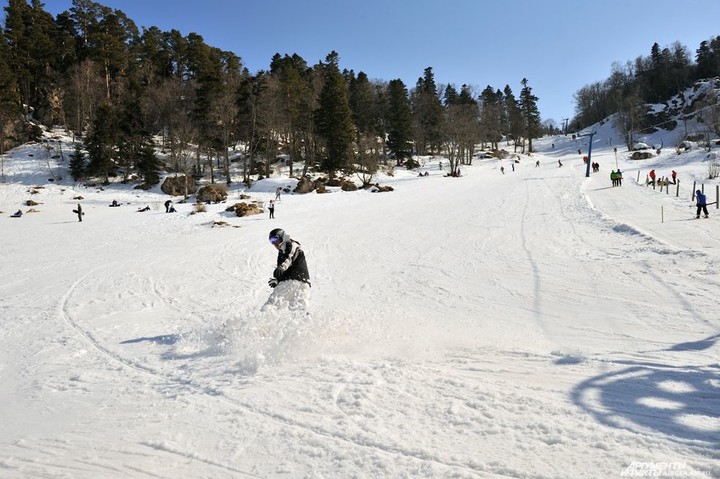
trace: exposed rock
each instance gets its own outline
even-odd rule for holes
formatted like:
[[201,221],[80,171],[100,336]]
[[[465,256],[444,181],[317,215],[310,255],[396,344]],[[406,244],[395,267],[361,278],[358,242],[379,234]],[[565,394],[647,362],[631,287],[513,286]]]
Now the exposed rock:
[[252,203],[250,204],[243,202],[239,202],[230,207],[225,210],[228,211],[235,211],[236,216],[240,217],[259,214],[263,214],[264,210],[260,208],[257,204]]
[[227,189],[225,185],[220,185],[212,184],[201,187],[196,194],[197,201],[207,203],[218,203],[227,200]]
[[305,176],[300,179],[297,184],[293,191],[296,193],[303,194],[308,193],[312,191],[316,188],[315,182],[313,182],[310,178]]
[[631,159],[634,160],[639,160],[651,158],[653,157],[653,153],[650,151],[645,150],[647,151],[636,151],[632,154]]
[[388,186],[382,186],[378,184],[376,184],[370,186],[370,191],[374,193],[377,192],[390,192],[395,190],[392,187]]
[[161,186],[161,191],[172,196],[182,196],[186,194],[192,194],[196,188],[196,182],[192,177],[184,176],[178,176],[174,177],[168,176],[163,182]]

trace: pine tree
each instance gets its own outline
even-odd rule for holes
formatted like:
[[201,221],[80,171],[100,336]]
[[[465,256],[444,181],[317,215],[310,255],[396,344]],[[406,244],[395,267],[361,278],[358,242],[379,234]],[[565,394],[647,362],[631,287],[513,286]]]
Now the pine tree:
[[521,82],[523,87],[520,96],[520,109],[523,115],[525,130],[525,136],[528,140],[528,152],[532,152],[532,140],[539,137],[541,126],[541,119],[539,110],[537,104],[538,98],[532,94],[532,90],[528,85],[528,80],[524,78]]
[[506,85],[503,92],[505,100],[506,121],[505,130],[507,133],[507,138],[514,140],[514,151],[517,152],[518,143],[520,143],[525,132],[524,121],[521,110],[515,97],[509,85]]
[[716,37],[709,41],[702,41],[696,52],[696,70],[695,77],[699,79],[705,79],[720,75],[720,37]]
[[356,78],[353,76],[349,84],[349,98],[353,121],[358,134],[358,139],[361,136],[373,136],[376,132],[377,113],[376,108],[376,102],[373,88],[367,76],[364,72],[359,72]]
[[415,136],[415,147],[417,153],[423,155],[429,152],[438,152],[443,141],[443,121],[444,111],[437,89],[432,68],[428,67],[424,72],[424,76],[419,78],[415,89],[412,95],[413,118],[415,122],[414,130]]
[[158,158],[155,153],[154,146],[149,138],[146,138],[143,142],[138,153],[137,167],[138,171],[143,177],[145,185],[148,186],[156,185],[160,180],[160,172],[161,170]]
[[324,66],[324,84],[320,94],[319,107],[316,113],[317,133],[324,140],[325,148],[325,156],[321,165],[332,180],[336,172],[351,168],[353,153],[353,142],[355,134],[345,82],[338,68],[338,54],[333,51],[327,57]]
[[9,120],[20,115],[20,97],[17,84],[17,79],[10,65],[10,51],[4,36],[0,29],[0,118],[2,121],[2,133],[5,130],[4,123]]
[[79,181],[85,177],[85,173],[86,165],[85,156],[82,150],[82,143],[75,143],[74,147],[74,151],[69,156],[70,159],[69,164],[69,170],[72,177],[75,181]]
[[188,37],[188,54],[189,64],[196,86],[195,90],[196,98],[192,114],[198,128],[205,137],[210,137],[212,103],[214,99],[222,89],[222,67],[220,51],[207,45],[202,37],[192,32]]
[[110,174],[113,172],[119,134],[116,115],[114,109],[107,103],[99,107],[89,135],[86,142],[89,158],[89,162],[87,170],[89,174],[103,178],[104,182],[108,184]]
[[404,160],[412,157],[413,124],[412,111],[407,89],[403,82],[399,79],[390,81],[388,88],[387,127],[388,135],[387,146],[389,151],[393,154],[398,164],[401,164]]
[[489,84],[480,94],[481,111],[480,120],[481,140],[490,144],[492,149],[499,149],[499,143],[502,138],[504,130],[504,126],[503,122],[505,109],[503,94],[500,90],[494,90]]
[[278,100],[280,111],[280,128],[286,141],[284,146],[288,155],[289,176],[293,176],[294,161],[303,157],[304,143],[303,138],[307,136],[311,128],[312,118],[311,109],[309,105],[313,102],[309,99],[310,91],[307,63],[297,54],[290,56],[286,55],[282,57],[276,53],[271,63],[270,74],[278,79],[278,85],[280,92]]

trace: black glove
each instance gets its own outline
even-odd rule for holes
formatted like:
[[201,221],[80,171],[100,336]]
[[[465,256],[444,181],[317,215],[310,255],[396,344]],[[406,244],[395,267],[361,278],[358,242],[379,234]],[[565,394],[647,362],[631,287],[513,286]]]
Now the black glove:
[[275,269],[273,273],[273,277],[279,279],[283,277],[284,271],[279,267]]
[[274,278],[272,278],[268,281],[268,285],[272,288],[275,288],[278,284],[278,280]]

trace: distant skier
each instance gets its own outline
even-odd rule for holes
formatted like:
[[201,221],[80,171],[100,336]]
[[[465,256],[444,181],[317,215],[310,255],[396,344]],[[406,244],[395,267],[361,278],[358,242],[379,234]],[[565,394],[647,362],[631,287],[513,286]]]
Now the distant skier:
[[559,168],[560,167],[564,166],[563,165],[560,159],[558,159]]
[[705,194],[703,194],[701,190],[696,190],[696,201],[697,211],[696,218],[700,218],[701,210],[704,214],[704,217],[707,218],[709,217],[707,207],[707,202]]
[[270,200],[268,206],[269,214],[269,218],[272,219],[274,218],[275,203],[274,200]]
[[166,211],[166,213],[169,213],[170,211],[170,207],[172,204],[172,202],[169,198],[164,204]]
[[81,222],[82,222],[82,218],[83,214],[81,205],[78,203],[76,211],[78,217],[78,221]]
[[271,305],[277,307],[286,307],[292,310],[307,310],[307,302],[310,285],[309,274],[304,252],[301,248],[300,243],[290,238],[283,229],[277,228],[271,231],[269,235],[269,241],[278,251],[277,262],[272,278],[268,281],[269,286],[275,289],[262,309],[264,310]]

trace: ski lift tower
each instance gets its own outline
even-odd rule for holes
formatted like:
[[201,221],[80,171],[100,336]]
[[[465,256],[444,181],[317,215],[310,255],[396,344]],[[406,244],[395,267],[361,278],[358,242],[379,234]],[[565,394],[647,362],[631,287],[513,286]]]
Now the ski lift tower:
[[578,134],[578,137],[589,137],[588,152],[588,157],[586,167],[586,177],[590,176],[591,155],[592,147],[592,141],[593,137],[596,133],[594,130],[593,132],[585,134]]

